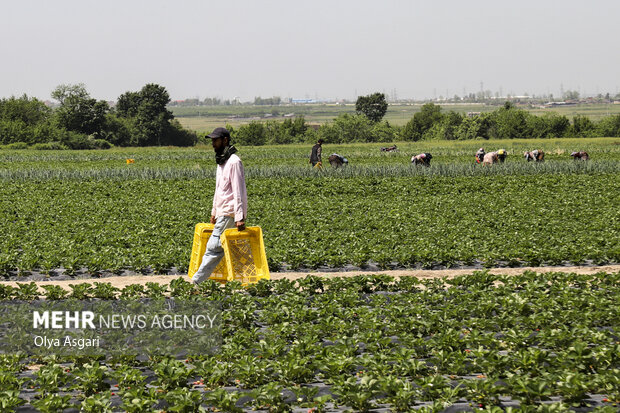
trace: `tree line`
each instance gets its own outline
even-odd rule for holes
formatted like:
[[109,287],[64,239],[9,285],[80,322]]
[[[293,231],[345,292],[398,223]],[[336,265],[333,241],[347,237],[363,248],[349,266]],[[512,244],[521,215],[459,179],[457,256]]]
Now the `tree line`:
[[[255,121],[237,128],[227,125],[236,144],[257,146],[269,144],[309,143],[321,139],[328,143],[411,141],[430,140],[513,139],[578,137],[620,137],[620,115],[607,116],[596,122],[586,116],[578,115],[571,119],[556,113],[534,115],[507,102],[495,111],[476,114],[469,116],[452,111],[444,112],[439,104],[427,103],[402,127],[392,125],[383,119],[388,106],[384,93],[358,97],[355,114],[342,114],[321,126],[309,125],[302,116],[282,121],[270,120],[265,122]],[[83,84],[58,86],[52,93],[52,97],[60,103],[54,110],[38,99],[25,96],[0,99],[0,145],[6,148],[71,149],[103,149],[116,146],[192,146],[198,142],[211,143],[203,137],[199,138],[195,132],[184,129],[167,108],[170,98],[165,88],[156,84],[147,84],[141,90],[122,94],[113,108],[105,101],[91,98]]]
[[425,104],[403,127],[394,126],[382,119],[388,109],[383,94],[376,94],[358,98],[355,114],[343,114],[315,129],[308,126],[302,116],[294,120],[288,119],[283,122],[271,121],[263,122],[255,121],[232,130],[231,135],[239,145],[253,145],[299,143],[307,143],[322,139],[328,143],[375,142],[436,140],[509,139],[620,137],[620,115],[607,116],[596,122],[583,115],[576,115],[570,120],[566,116],[555,113],[550,113],[540,116],[534,115],[507,102],[495,111],[469,115],[457,113],[453,111],[443,112],[441,106],[430,103]]
[[198,140],[195,133],[184,129],[167,108],[170,98],[165,88],[156,84],[147,84],[139,91],[133,92],[129,91],[119,96],[116,106],[112,107],[105,101],[92,98],[82,83],[75,85],[60,85],[52,93],[51,97],[59,102],[59,106],[53,110],[40,100],[26,96],[0,99],[0,145],[10,148],[61,149],[105,149],[114,146],[193,146]]

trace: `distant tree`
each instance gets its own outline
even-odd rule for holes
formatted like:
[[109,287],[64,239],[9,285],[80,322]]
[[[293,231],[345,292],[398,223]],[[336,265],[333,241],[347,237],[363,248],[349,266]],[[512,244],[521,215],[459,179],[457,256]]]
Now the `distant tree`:
[[573,117],[573,121],[570,130],[569,135],[573,137],[593,137],[595,134],[595,125],[588,116],[582,115],[577,115]]
[[568,100],[575,100],[579,99],[580,95],[578,91],[572,90],[566,90],[563,95],[563,99]]
[[372,138],[372,142],[391,142],[395,140],[397,136],[397,130],[393,127],[386,121],[382,121],[373,124],[371,133]]
[[238,130],[236,130],[234,135],[231,135],[233,142],[241,145],[256,146],[265,145],[267,142],[267,130],[264,124],[257,121],[253,121],[248,124],[240,126]]
[[489,131],[492,127],[491,116],[489,113],[480,113],[482,114],[472,117],[464,117],[456,132],[456,134],[459,140],[482,139],[489,139]]
[[620,137],[620,115],[612,115],[602,118],[597,124],[597,130],[598,136],[607,137]]
[[51,93],[51,97],[56,100],[62,105],[64,104],[66,99],[70,98],[77,99],[89,99],[90,97],[89,93],[87,92],[84,83],[80,83],[78,84],[62,84],[56,87]]
[[103,100],[98,101],[90,97],[83,84],[77,84],[75,85],[60,85],[52,92],[51,96],[60,102],[60,107],[55,111],[54,116],[58,125],[66,130],[81,133],[86,135],[101,134],[106,120],[106,115],[110,110],[109,105]]
[[276,96],[269,98],[263,98],[259,97],[255,97],[254,101],[254,105],[279,105],[281,102],[281,98],[277,96]]
[[434,123],[432,127],[426,132],[424,138],[426,139],[449,140],[454,140],[458,139],[458,131],[459,127],[463,121],[463,115],[460,114],[453,111],[450,111],[442,116],[441,120]]
[[168,93],[164,87],[156,84],[147,84],[138,92],[127,92],[119,96],[116,108],[117,117],[129,120],[123,123],[124,127],[130,128],[130,142],[123,142],[124,146],[156,146],[167,145],[184,146],[193,145],[197,140],[195,134],[184,131],[179,122],[173,122],[174,116],[167,108],[170,98]]
[[418,141],[423,139],[425,133],[436,123],[440,122],[442,118],[441,107],[432,103],[424,104],[419,112],[415,113],[411,120],[405,125],[401,131],[401,136],[404,140],[411,141]]
[[379,122],[386,114],[388,106],[384,93],[376,93],[366,96],[358,96],[356,103],[356,112],[365,116],[372,122]]
[[118,116],[124,118],[129,118],[137,116],[141,100],[141,96],[139,92],[126,92],[118,98],[115,110]]
[[528,134],[527,121],[528,116],[533,116],[524,110],[515,108],[513,104],[509,102],[506,102],[503,107],[493,112],[491,116],[493,126],[490,131],[490,138],[497,139],[531,138],[532,136]]
[[50,117],[51,111],[44,103],[35,98],[29,98],[25,94],[19,98],[12,97],[7,99],[0,99],[0,120],[11,121],[20,121],[27,125],[35,125],[46,120]]
[[556,113],[546,113],[542,116],[538,116],[528,115],[526,118],[526,137],[537,138],[560,138],[565,136],[569,133],[570,127],[570,122],[567,117]]
[[374,141],[373,136],[372,122],[368,118],[363,115],[353,115],[345,113],[340,115],[331,122],[322,125],[318,131],[319,137],[323,138],[326,143],[338,143],[361,142],[370,142]]

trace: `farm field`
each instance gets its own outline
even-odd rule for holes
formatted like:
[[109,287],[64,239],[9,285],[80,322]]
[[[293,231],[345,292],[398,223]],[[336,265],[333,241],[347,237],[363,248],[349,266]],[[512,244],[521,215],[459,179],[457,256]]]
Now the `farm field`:
[[[23,412],[175,412],[218,411],[233,412],[456,411],[617,412],[620,401],[619,287],[620,237],[620,146],[617,139],[398,143],[398,153],[381,153],[379,144],[324,145],[324,153],[338,152],[350,159],[348,168],[314,170],[306,163],[310,145],[239,147],[246,170],[249,202],[248,224],[262,226],[270,269],[281,271],[277,278],[242,289],[239,283],[203,283],[196,289],[186,280],[195,223],[209,220],[214,181],[213,153],[211,147],[122,149],[103,151],[4,151],[0,152],[1,276],[0,291],[0,305],[74,299],[89,303],[155,300],[202,301],[221,305],[221,346],[210,354],[187,354],[181,359],[160,354],[37,356],[21,351],[0,354],[0,410]],[[473,155],[481,144],[488,150],[504,147],[510,154],[505,164],[486,168],[473,164]],[[587,265],[586,273],[526,270],[520,266]],[[431,278],[382,274],[381,269],[436,269]],[[526,163],[520,153],[538,147],[547,153],[545,164]],[[412,167],[409,157],[422,151],[434,154],[431,168]],[[568,154],[573,150],[587,150],[593,159],[575,163]],[[339,276],[337,270],[378,270],[372,275]],[[299,276],[314,271],[334,271],[332,277]],[[447,277],[446,268],[462,268],[467,274]],[[143,276],[139,283],[116,282],[137,275]],[[482,269],[505,266],[510,275]],[[154,274],[181,274],[167,280]],[[288,279],[286,271],[299,271]]]
[[[227,123],[235,127],[248,123],[253,120],[283,119],[284,115],[292,113],[296,116],[304,116],[306,121],[311,124],[322,124],[330,121],[344,113],[355,114],[355,104],[340,105],[330,104],[305,104],[303,105],[256,106],[208,106],[186,107],[169,107],[174,115],[184,127],[201,132],[210,132],[216,127],[223,125]],[[620,104],[600,104],[583,104],[563,107],[543,108],[523,106],[523,108],[535,115],[541,115],[547,113],[555,113],[566,116],[570,119],[577,115],[587,116],[594,121],[598,121],[604,116],[620,114]],[[415,113],[420,111],[422,104],[390,104],[384,119],[394,126],[403,126],[412,118]],[[468,112],[490,112],[495,110],[500,106],[480,104],[446,104],[436,103],[441,106],[443,112],[453,111],[464,114]],[[266,114],[274,115],[265,119]]]
[[[378,145],[362,144],[325,147],[325,152],[337,151],[350,159],[347,169],[314,171],[306,163],[308,146],[239,148],[246,167],[249,202],[248,224],[262,226],[271,270],[330,268],[429,268],[620,263],[619,228],[619,193],[620,146],[612,139],[522,142],[484,142],[488,150],[502,146],[511,153],[505,164],[486,169],[471,162],[479,142],[399,144],[400,153],[381,153]],[[0,272],[4,278],[19,279],[141,273],[183,273],[188,267],[194,225],[209,219],[215,171],[211,148],[185,149],[161,148],[71,152],[6,151],[0,155],[0,210],[6,218],[1,224],[4,236],[0,253]],[[531,147],[541,147],[548,153],[544,164],[526,163],[517,153]],[[429,150],[434,156],[431,168],[413,168],[409,163],[410,155]],[[575,162],[567,155],[572,148],[589,150],[593,159],[586,163]],[[135,164],[125,164],[126,157],[135,159]]]
[[[556,272],[544,273],[528,272],[512,276],[494,275],[482,271],[453,278],[418,279],[414,277],[395,278],[385,275],[325,278],[310,276],[296,280],[263,281],[244,290],[235,281],[224,286],[210,281],[195,289],[181,278],[164,285],[152,283],[129,285],[119,290],[104,282],[71,285],[69,289],[47,287],[46,300],[73,299],[100,302],[115,300],[200,300],[222,304],[222,345],[209,354],[188,354],[182,359],[153,354],[105,356],[28,356],[22,352],[0,355],[0,402],[3,411],[84,411],[88,412],[193,411],[331,412],[354,411],[485,411],[556,412],[573,411],[616,412],[620,402],[618,321],[620,273],[577,274]],[[22,283],[16,288],[0,284],[0,305],[7,300],[37,301],[36,285]]]

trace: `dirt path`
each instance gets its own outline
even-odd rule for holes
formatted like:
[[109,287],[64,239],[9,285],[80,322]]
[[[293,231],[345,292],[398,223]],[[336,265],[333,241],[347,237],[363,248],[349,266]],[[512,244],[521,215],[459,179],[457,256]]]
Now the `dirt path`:
[[[293,280],[301,278],[311,274],[326,277],[349,277],[358,275],[385,274],[398,277],[414,276],[420,278],[427,278],[454,277],[473,273],[476,270],[468,269],[446,270],[402,270],[368,271],[324,272],[293,272],[271,273],[271,279],[276,280],[285,278]],[[46,285],[58,285],[70,291],[69,284],[108,282],[114,286],[121,289],[131,284],[144,284],[148,282],[154,282],[160,284],[167,284],[174,279],[187,276],[182,275],[150,275],[146,276],[136,276],[110,277],[94,279],[56,280],[34,282],[39,286]],[[489,270],[491,274],[514,275],[530,270],[540,273],[553,272],[560,272],[586,274],[594,274],[600,272],[612,273],[620,271],[620,264],[599,266],[543,267],[499,268],[494,268]],[[15,287],[18,283],[14,281],[2,281],[0,284],[7,284]]]

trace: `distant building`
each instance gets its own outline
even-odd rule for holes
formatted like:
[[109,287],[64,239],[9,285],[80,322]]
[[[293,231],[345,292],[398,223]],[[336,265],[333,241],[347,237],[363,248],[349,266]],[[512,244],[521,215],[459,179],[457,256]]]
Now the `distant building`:
[[291,99],[291,103],[296,104],[302,104],[315,103],[317,102],[313,99]]

